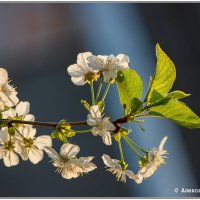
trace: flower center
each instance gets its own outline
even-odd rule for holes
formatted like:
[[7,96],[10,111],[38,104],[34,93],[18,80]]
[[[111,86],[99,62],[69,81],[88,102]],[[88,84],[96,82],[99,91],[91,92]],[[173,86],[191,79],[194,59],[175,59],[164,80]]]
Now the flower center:
[[25,147],[30,148],[32,147],[33,143],[33,139],[29,138],[23,138],[23,140]]
[[14,148],[14,143],[10,141],[6,142],[4,145],[4,149],[11,150]]
[[92,72],[89,72],[85,74],[85,78],[86,82],[91,83],[93,81],[97,81],[98,77],[98,75],[97,74]]

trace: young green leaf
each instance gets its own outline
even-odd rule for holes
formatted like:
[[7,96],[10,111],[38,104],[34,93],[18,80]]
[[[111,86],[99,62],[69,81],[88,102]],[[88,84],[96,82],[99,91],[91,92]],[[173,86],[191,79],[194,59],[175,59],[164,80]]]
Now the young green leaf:
[[149,91],[147,97],[147,103],[150,103],[150,101],[152,98],[152,93],[154,90],[158,91],[161,95],[165,96],[169,91],[173,85],[174,81],[176,77],[176,71],[175,67],[173,63],[170,59],[160,47],[158,43],[156,46],[156,50],[157,62],[155,74]]
[[104,111],[105,106],[105,102],[103,101],[99,101],[97,104],[101,113]]
[[139,75],[132,69],[128,69],[128,70],[118,72],[117,82],[116,80],[119,95],[122,106],[126,105],[126,109],[129,110],[131,107],[131,102],[133,98],[137,98],[139,99],[141,98],[143,86],[142,85],[142,81]]
[[149,116],[150,115],[158,117],[163,117],[172,120],[178,124],[184,127],[191,128],[200,128],[200,118],[188,107],[182,102],[181,102],[177,100],[170,100],[165,104],[157,106],[150,108]]
[[136,97],[132,99],[131,102],[131,113],[134,113],[135,114],[141,111],[143,103],[144,102],[142,102],[138,99]]
[[81,103],[88,111],[90,109],[90,105],[88,104],[86,100],[82,100],[81,98]]
[[190,96],[192,94],[187,94],[181,91],[177,90],[176,90],[172,92],[168,94],[167,93],[167,97],[169,97],[169,98],[174,100],[177,99],[182,99],[182,98]]

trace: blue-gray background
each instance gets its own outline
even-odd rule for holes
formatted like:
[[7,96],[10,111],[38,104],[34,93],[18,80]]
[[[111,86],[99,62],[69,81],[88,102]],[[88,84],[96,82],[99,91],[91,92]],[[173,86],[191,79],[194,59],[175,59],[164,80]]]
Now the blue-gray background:
[[[90,3],[86,4],[52,3],[34,3],[0,3],[0,65],[8,69],[11,78],[18,89],[20,99],[31,101],[31,113],[35,114],[37,120],[44,121],[58,121],[66,117],[69,121],[84,120],[87,114],[80,104],[80,99],[90,99],[89,86],[81,87],[74,86],[66,72],[66,67],[74,63],[79,52],[91,51],[95,54],[114,54],[123,53],[129,55],[131,60],[130,65],[141,75],[144,85],[144,95],[147,90],[149,76],[154,72],[156,61],[154,46],[158,42],[174,62],[177,69],[177,79],[173,89],[180,89],[193,95],[184,101],[197,113],[200,114],[199,104],[200,100],[199,84],[200,60],[200,4],[148,4]],[[174,188],[200,188],[200,164],[199,147],[200,135],[199,130],[191,130],[182,128],[167,120],[155,119],[147,119],[144,125],[146,132],[144,133],[134,126],[132,136],[136,141],[147,149],[158,146],[160,141],[166,134],[169,138],[165,147],[170,153],[166,165],[162,166],[153,176],[139,186],[130,180],[125,184],[116,181],[112,175],[105,171],[101,158],[104,152],[116,158],[120,156],[116,145],[108,147],[103,144],[100,138],[90,136],[89,134],[76,136],[72,142],[81,146],[80,156],[92,155],[96,157],[94,161],[98,166],[97,170],[80,178],[68,181],[61,178],[54,170],[47,157],[39,164],[35,166],[28,162],[21,162],[17,167],[7,168],[0,161],[0,196],[19,197],[136,197],[171,197],[200,196],[193,194],[174,193]],[[113,120],[122,114],[117,95],[116,87],[113,85],[107,99],[106,114],[110,113]],[[129,149],[125,147],[125,156],[130,168],[137,172],[136,157]],[[51,129],[38,128],[38,135],[50,133]],[[59,144],[55,143],[55,148],[59,149]]]

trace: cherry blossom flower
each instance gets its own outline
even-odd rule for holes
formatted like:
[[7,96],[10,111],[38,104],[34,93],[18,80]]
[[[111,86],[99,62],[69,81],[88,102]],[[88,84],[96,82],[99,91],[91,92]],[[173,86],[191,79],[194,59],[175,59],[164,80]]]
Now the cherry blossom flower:
[[16,145],[15,151],[21,156],[24,161],[25,159],[25,161],[29,159],[33,164],[37,164],[39,162],[43,159],[43,151],[44,147],[51,147],[52,145],[52,141],[51,137],[47,135],[43,135],[38,137],[35,137],[36,131],[36,129],[29,126],[24,126],[26,127],[21,127],[17,128],[18,132],[15,136],[16,140],[15,146]]
[[3,159],[3,161],[6,167],[16,166],[19,162],[19,160],[18,156],[15,151],[15,146],[14,142],[13,137],[10,136],[8,132],[8,128],[5,127],[0,130],[0,159]]
[[79,146],[68,143],[64,144],[63,144],[60,150],[60,154],[57,153],[53,148],[47,147],[44,148],[45,151],[49,156],[52,160],[53,164],[57,169],[58,172],[61,173],[61,176],[66,179],[70,179],[79,177],[79,176],[89,172],[95,169],[96,167],[96,165],[94,163],[90,162],[94,157],[91,156],[87,157],[82,157],[78,158],[75,156],[79,153],[80,149]]
[[102,158],[105,165],[106,165],[107,171],[111,172],[114,175],[116,175],[117,181],[121,181],[125,183],[126,183],[126,176],[135,181],[139,178],[132,172],[132,171],[124,169],[124,167],[120,164],[121,162],[119,160],[115,159],[111,159],[109,155],[103,154]]
[[154,173],[158,168],[160,166],[165,163],[165,161],[164,159],[166,158],[165,154],[167,154],[167,151],[162,149],[165,143],[168,138],[167,136],[162,139],[158,148],[154,148],[149,151],[148,155],[148,159],[143,166],[142,165],[137,174],[138,178],[139,177],[138,181],[135,181],[139,184],[145,179],[153,175]]
[[9,84],[8,75],[7,71],[3,68],[0,68],[0,111],[2,111],[6,109],[4,108],[9,108],[15,106],[19,101],[19,99],[17,97],[17,93],[14,87]]
[[129,57],[123,54],[120,54],[115,57],[115,56],[111,54],[111,55],[108,56],[104,55],[92,56],[88,57],[89,65],[89,66],[95,70],[98,70],[102,72],[103,76],[105,82],[110,82],[111,80],[115,80],[117,77],[117,72],[125,70],[129,68],[128,64],[129,62]]
[[89,126],[93,126],[91,131],[94,136],[101,136],[104,143],[104,144],[109,145],[111,145],[112,144],[111,133],[113,131],[116,129],[114,125],[110,122],[108,117],[102,118],[101,113],[99,110],[98,104],[90,107],[90,114],[88,114],[87,119],[87,123]]
[[92,56],[92,53],[90,52],[87,52],[83,53],[79,53],[77,57],[77,63],[69,66],[67,69],[68,72],[71,77],[71,81],[76,85],[80,86],[86,84],[87,82],[89,83],[93,80],[97,80],[98,76],[98,70],[95,70],[88,66],[88,62],[87,58],[90,56]]
[[[15,109],[11,108],[9,110],[2,112],[2,118],[7,119],[13,119],[29,121],[34,121],[35,119],[35,118],[32,114],[28,114],[30,110],[30,103],[26,101],[24,102],[22,101],[18,104],[17,105]],[[32,126],[30,125],[23,125],[26,126]],[[19,126],[23,124],[18,125]]]

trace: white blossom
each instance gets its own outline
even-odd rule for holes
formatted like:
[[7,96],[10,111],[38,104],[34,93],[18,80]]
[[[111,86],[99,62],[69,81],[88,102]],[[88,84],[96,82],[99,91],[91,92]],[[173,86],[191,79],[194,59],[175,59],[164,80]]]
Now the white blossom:
[[87,173],[95,169],[96,167],[96,165],[94,163],[90,162],[94,157],[91,156],[87,157],[82,157],[78,158],[75,156],[79,153],[80,149],[79,146],[68,143],[64,144],[63,144],[60,150],[60,154],[57,153],[53,148],[47,147],[44,148],[45,151],[49,156],[52,160],[53,164],[57,169],[58,172],[61,173],[61,176],[66,179],[76,178],[85,173]]
[[15,151],[21,156],[24,161],[25,159],[25,161],[29,159],[33,164],[37,164],[39,162],[43,159],[43,151],[44,147],[51,147],[52,145],[52,141],[51,137],[47,135],[43,135],[38,137],[35,137],[36,133],[36,129],[29,126],[24,126],[26,127],[20,127],[16,129],[20,132],[15,134],[16,141],[15,145],[16,145]]
[[93,126],[91,131],[94,136],[98,136],[98,135],[102,137],[103,142],[107,145],[111,145],[112,144],[111,133],[113,131],[116,129],[115,127],[110,121],[108,117],[102,118],[101,111],[100,113],[98,105],[95,105],[90,107],[90,114],[88,114],[87,119],[87,123],[89,126]]
[[93,80],[97,80],[98,76],[97,74],[98,70],[95,70],[88,66],[88,57],[92,56],[92,53],[90,52],[86,52],[84,53],[79,53],[77,57],[77,63],[69,66],[67,69],[68,72],[71,77],[71,81],[76,85],[80,86],[86,84],[87,82],[88,81]]
[[[2,112],[2,118],[7,119],[15,119],[29,121],[34,121],[35,119],[35,117],[31,114],[29,114],[30,108],[30,103],[26,101],[24,102],[22,101],[18,103],[15,109],[11,108],[9,110]],[[32,126],[30,125],[24,125],[27,126]]]
[[109,155],[103,154],[102,158],[104,163],[108,169],[106,169],[114,175],[116,175],[117,181],[121,181],[125,183],[126,183],[126,176],[127,176],[131,179],[135,181],[139,178],[132,172],[132,171],[124,169],[123,168],[120,164],[120,161],[116,159],[111,159]]
[[17,93],[14,87],[9,84],[8,74],[6,70],[4,68],[0,68],[0,111],[2,111],[6,109],[4,108],[9,108],[15,106],[19,101],[19,99],[17,97]]
[[19,160],[18,156],[15,152],[15,142],[13,137],[10,137],[9,133],[8,132],[8,128],[5,127],[0,130],[0,159],[3,159],[3,161],[6,167],[16,166],[19,162]]
[[164,159],[166,158],[165,154],[167,154],[167,151],[162,149],[165,143],[168,138],[167,136],[162,139],[158,148],[154,148],[149,151],[148,155],[148,159],[144,165],[140,168],[138,173],[137,174],[138,178],[139,177],[138,181],[135,181],[139,184],[145,179],[153,175],[156,170],[157,170],[159,166],[165,163],[165,161]]
[[104,55],[92,56],[88,57],[89,65],[89,66],[95,70],[98,70],[102,72],[103,76],[105,82],[110,82],[111,80],[115,80],[117,77],[117,72],[125,70],[129,68],[128,64],[129,62],[129,57],[123,54],[120,54],[115,57],[115,56],[111,54],[111,55],[108,56]]

